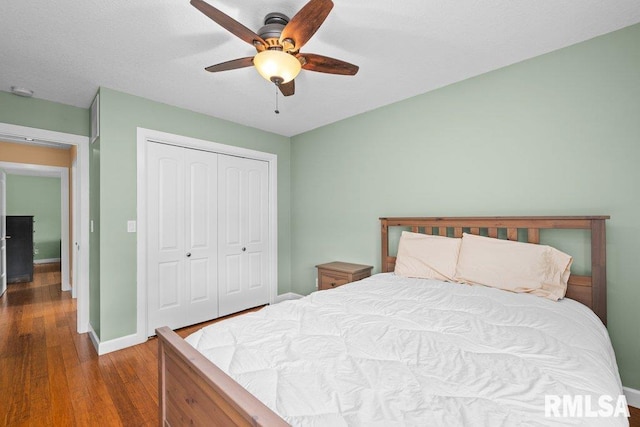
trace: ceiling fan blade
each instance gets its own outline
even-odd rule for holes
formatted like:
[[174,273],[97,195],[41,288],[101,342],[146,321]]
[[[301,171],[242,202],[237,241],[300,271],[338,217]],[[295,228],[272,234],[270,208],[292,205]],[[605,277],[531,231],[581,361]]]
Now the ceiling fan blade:
[[331,74],[348,75],[354,75],[358,72],[359,68],[358,66],[333,58],[323,56],[314,54],[301,54],[295,55],[299,58],[304,58],[302,68],[306,70]]
[[333,7],[333,2],[330,0],[310,0],[289,22],[282,31],[280,39],[281,44],[287,39],[293,40],[293,48],[288,50],[294,51],[298,51],[315,33],[327,17]]
[[244,57],[246,58],[241,58],[225,62],[210,66],[205,68],[206,71],[213,72],[217,72],[230,70],[253,66],[253,57]]
[[284,96],[289,96],[294,95],[295,91],[295,80],[291,80],[290,82],[281,84],[279,85],[278,86],[281,92]]
[[266,43],[262,38],[246,27],[224,13],[202,0],[191,0],[190,3],[205,15],[224,28],[244,41],[257,47],[256,44],[266,47]]

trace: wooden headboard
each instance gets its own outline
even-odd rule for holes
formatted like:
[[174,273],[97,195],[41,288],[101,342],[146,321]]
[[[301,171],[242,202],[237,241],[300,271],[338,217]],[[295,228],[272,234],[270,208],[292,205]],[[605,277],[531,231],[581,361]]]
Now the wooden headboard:
[[566,297],[579,301],[592,309],[606,326],[607,321],[606,280],[606,241],[605,222],[610,216],[567,216],[545,217],[517,217],[409,217],[381,218],[382,256],[382,272],[394,272],[396,258],[389,255],[389,227],[401,227],[410,228],[412,232],[462,238],[462,231],[478,235],[482,234],[496,238],[504,234],[500,229],[506,230],[506,240],[518,240],[519,230],[523,230],[520,234],[526,233],[526,242],[539,244],[541,229],[585,229],[591,231],[591,276],[570,275]]

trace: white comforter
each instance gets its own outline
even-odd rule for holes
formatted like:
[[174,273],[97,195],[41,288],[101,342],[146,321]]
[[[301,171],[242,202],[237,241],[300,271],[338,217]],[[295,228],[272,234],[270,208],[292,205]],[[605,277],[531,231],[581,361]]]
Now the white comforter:
[[296,301],[288,301],[206,327],[188,337],[187,341],[292,425],[319,426],[357,425],[362,426],[466,426],[627,425],[627,418],[545,418],[545,395],[592,395],[594,404],[604,393],[617,398],[622,389],[615,359],[606,329],[589,309],[571,299],[554,302],[536,296],[517,294],[490,288],[399,277],[389,272],[331,290],[318,292]]

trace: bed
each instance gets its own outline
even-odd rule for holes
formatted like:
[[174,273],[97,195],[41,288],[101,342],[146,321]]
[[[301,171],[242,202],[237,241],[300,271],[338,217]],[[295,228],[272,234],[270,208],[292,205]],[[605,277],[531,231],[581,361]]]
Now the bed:
[[[317,292],[296,301],[287,301],[206,327],[184,340],[167,328],[159,328],[159,413],[161,425],[337,425],[551,425],[555,423],[605,425],[626,425],[626,418],[586,419],[549,418],[544,416],[544,395],[620,395],[622,390],[616,362],[606,329],[606,216],[579,217],[381,218],[382,274],[332,290]],[[465,233],[539,243],[541,229],[584,229],[590,231],[591,275],[570,277],[566,298],[557,303],[532,295],[515,294],[487,287],[401,277],[392,273],[397,259],[389,253],[390,230],[395,227],[425,234],[458,237]]]

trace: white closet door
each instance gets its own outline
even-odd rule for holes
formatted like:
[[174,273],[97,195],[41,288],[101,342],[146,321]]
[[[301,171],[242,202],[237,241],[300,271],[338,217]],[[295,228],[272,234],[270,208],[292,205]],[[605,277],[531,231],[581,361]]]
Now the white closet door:
[[147,266],[148,290],[148,335],[155,335],[155,328],[166,325],[174,329],[212,319],[218,316],[217,285],[217,154],[185,149],[164,144],[148,143],[148,176],[147,182],[148,212],[148,262]]
[[219,229],[219,312],[221,316],[268,303],[269,299],[269,279],[268,268],[269,264],[268,199],[268,163],[263,161],[220,155],[218,159],[219,199],[218,209]]
[[218,200],[217,189],[217,159],[218,155],[214,153],[185,149],[186,181],[185,217],[186,221],[186,284],[185,289],[187,301],[184,326],[198,323],[218,317],[218,285],[217,254],[217,206]]

